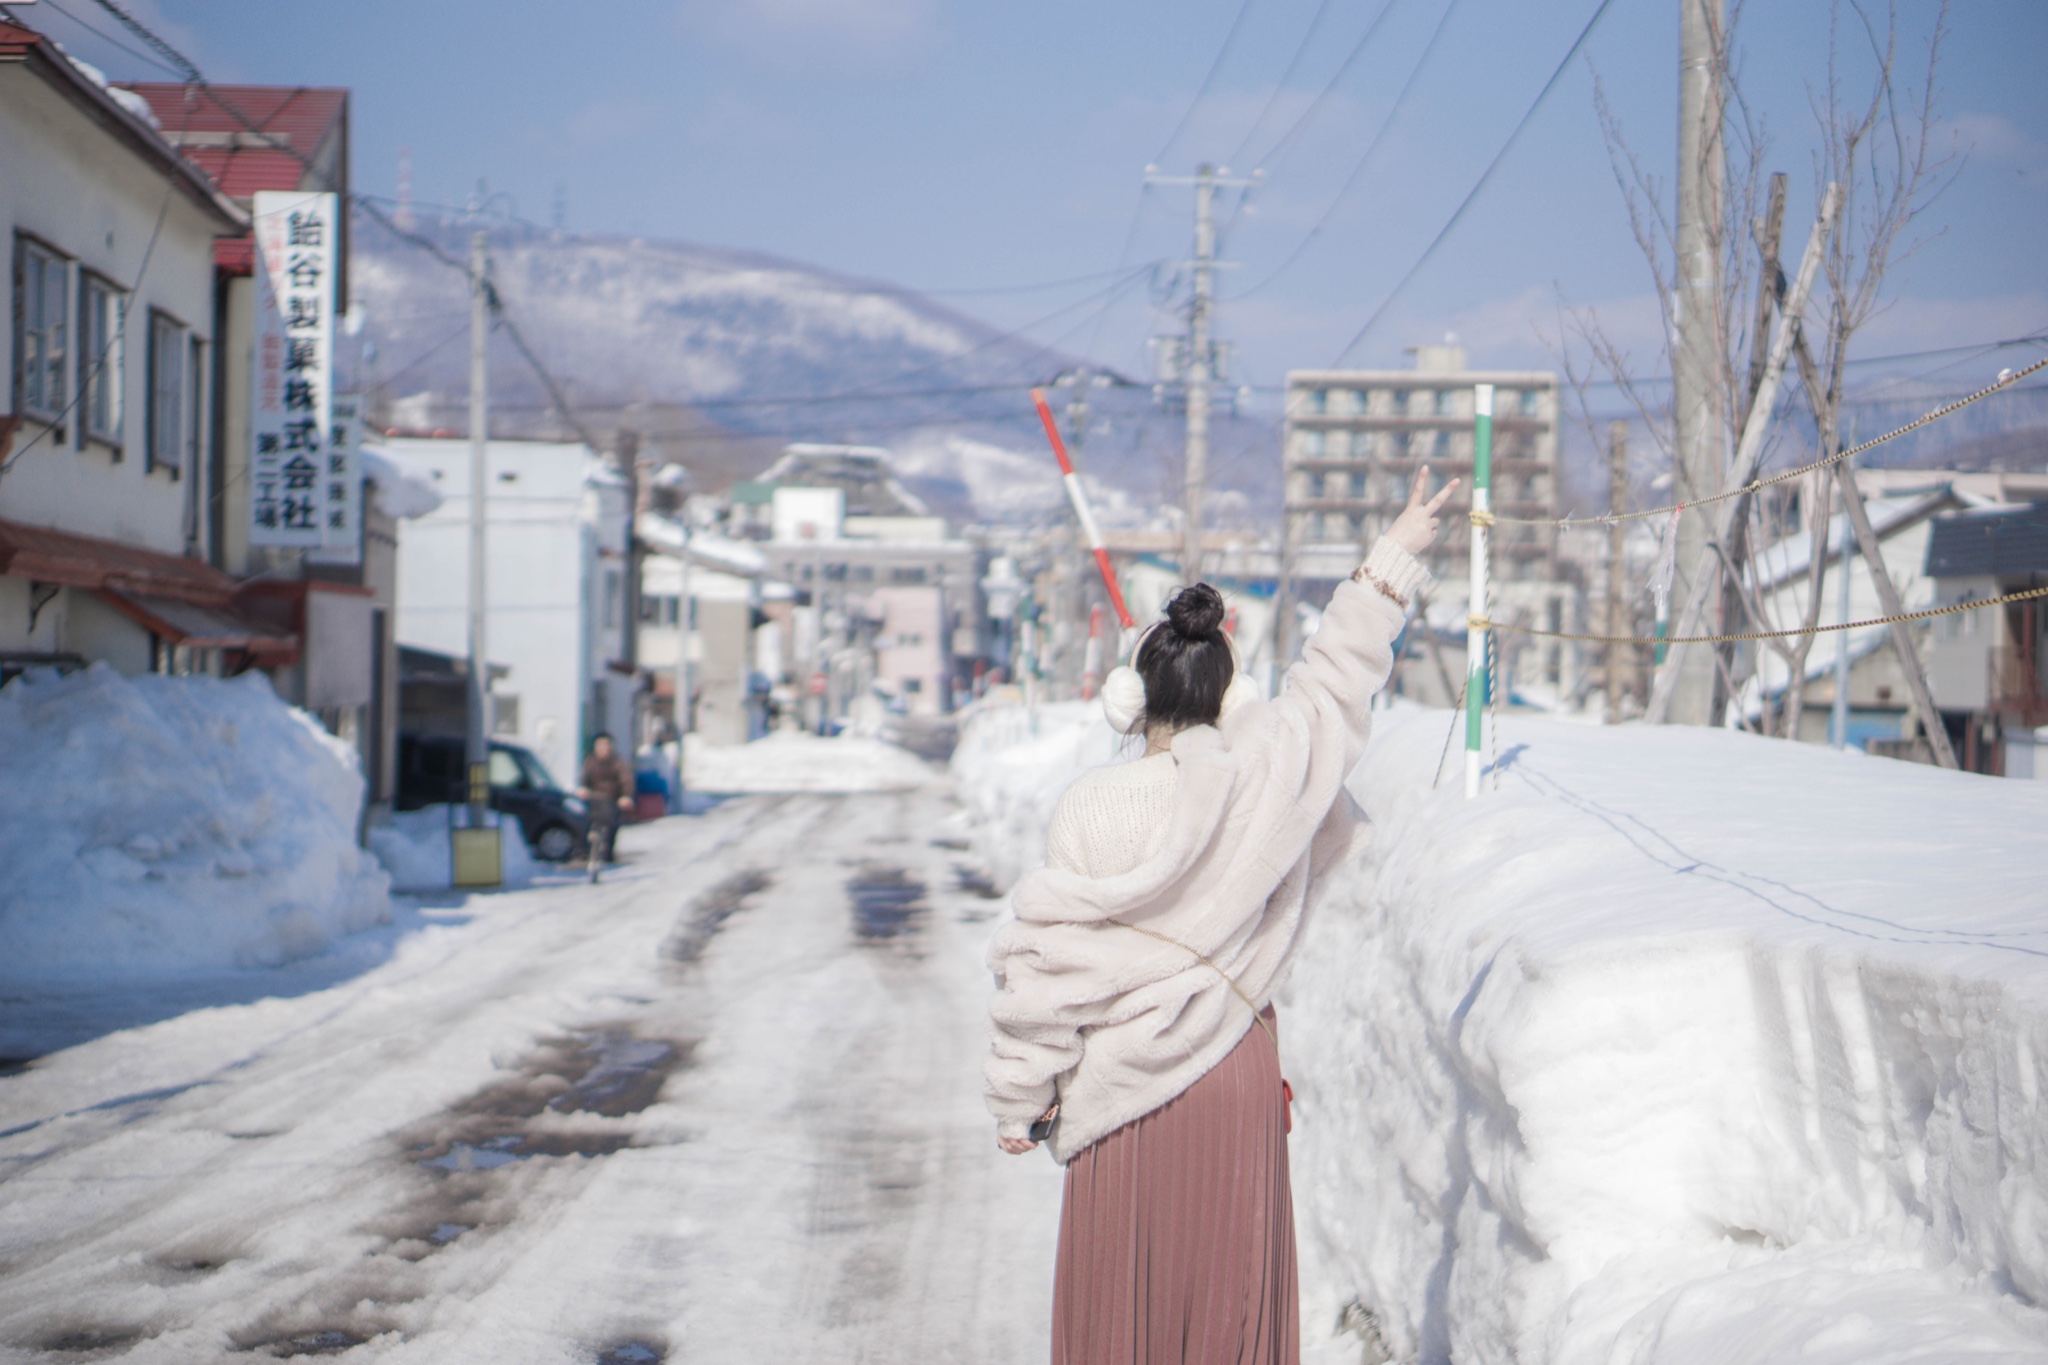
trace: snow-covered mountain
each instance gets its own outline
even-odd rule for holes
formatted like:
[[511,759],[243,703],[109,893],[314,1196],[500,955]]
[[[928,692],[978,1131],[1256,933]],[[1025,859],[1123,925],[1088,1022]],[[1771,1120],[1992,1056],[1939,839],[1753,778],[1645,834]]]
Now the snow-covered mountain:
[[[358,214],[350,294],[363,313],[360,382],[373,393],[372,413],[385,427],[466,430],[468,285],[461,269],[473,231],[488,234],[494,282],[521,333],[563,386],[586,431],[604,443],[621,424],[637,426],[660,453],[689,465],[705,487],[759,471],[788,440],[852,441],[885,445],[902,453],[902,475],[936,507],[954,516],[1018,522],[1062,515],[1056,472],[1026,392],[1077,363],[1055,349],[1011,335],[907,290],[756,253],[640,238],[560,233],[504,221],[420,220],[411,241]],[[1155,408],[1148,388],[1097,390],[1086,458],[1087,473],[1123,494],[1139,517],[1173,498],[1179,457],[1178,418]],[[1278,502],[1277,446],[1269,423],[1224,419],[1216,432],[1219,509],[1255,514]],[[533,369],[501,330],[490,350],[493,429],[504,434],[571,435]]]

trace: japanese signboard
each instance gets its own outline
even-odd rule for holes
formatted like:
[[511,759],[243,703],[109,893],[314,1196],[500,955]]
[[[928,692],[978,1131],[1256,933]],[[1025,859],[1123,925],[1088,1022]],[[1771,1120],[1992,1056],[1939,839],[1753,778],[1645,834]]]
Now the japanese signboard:
[[258,191],[253,202],[256,290],[255,364],[251,388],[249,472],[250,545],[310,549],[356,542],[360,498],[356,478],[334,478],[328,462],[334,423],[332,384],[338,232],[337,197],[331,193]]
[[324,541],[321,549],[307,553],[311,562],[335,565],[354,565],[363,562],[363,478],[360,459],[361,431],[361,395],[342,392],[331,397],[332,418],[323,464],[322,484]]

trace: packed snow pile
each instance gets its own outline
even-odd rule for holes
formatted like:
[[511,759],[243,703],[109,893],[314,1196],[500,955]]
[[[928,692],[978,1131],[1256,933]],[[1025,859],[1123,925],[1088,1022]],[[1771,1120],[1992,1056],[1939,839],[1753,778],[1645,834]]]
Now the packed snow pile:
[[67,676],[32,670],[0,690],[0,963],[0,978],[49,984],[71,979],[163,977],[274,965],[319,953],[332,938],[388,919],[388,877],[355,840],[362,784],[351,749],[275,697],[264,677],[124,677],[104,664]]
[[[387,821],[368,830],[369,847],[390,874],[393,891],[413,893],[450,889],[453,884],[452,833],[457,807],[434,805],[415,810],[393,813]],[[500,821],[500,883],[507,888],[527,887],[533,879],[535,864],[517,821],[507,816]]]
[[854,736],[827,738],[806,733],[778,731],[748,744],[727,746],[703,744],[694,733],[686,737],[682,777],[685,789],[710,794],[789,793],[853,793],[909,790],[933,781],[933,771],[909,751],[879,740]]
[[1027,707],[1021,704],[983,703],[965,714],[950,765],[968,821],[965,833],[995,885],[1007,890],[1020,876],[1044,862],[1046,832],[1056,803],[1068,784],[1086,768],[1117,758],[1123,745],[1104,719],[1100,703],[1076,701]]
[[[1298,1098],[1293,1152],[1308,1359],[1659,1363],[2048,1361],[2048,851],[2048,784],[1983,778],[1719,731],[1592,727],[1512,715],[1502,722],[1499,789],[1466,803],[1454,770],[1433,790],[1447,716],[1406,708],[1385,714],[1350,788],[1374,826],[1365,854],[1326,881],[1280,1006],[1283,1057]],[[1063,786],[1075,764],[1040,740],[1042,790]],[[973,771],[1020,793],[1031,785],[985,756]]]

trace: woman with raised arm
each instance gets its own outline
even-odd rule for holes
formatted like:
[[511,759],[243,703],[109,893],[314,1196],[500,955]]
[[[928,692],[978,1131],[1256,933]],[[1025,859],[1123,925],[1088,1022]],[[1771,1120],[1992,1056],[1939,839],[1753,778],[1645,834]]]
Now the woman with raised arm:
[[1053,1365],[1294,1365],[1300,1359],[1295,1247],[1285,1134],[1289,1123],[1271,998],[1301,937],[1307,895],[1316,874],[1346,850],[1353,825],[1341,786],[1366,747],[1370,696],[1386,683],[1411,596],[1428,576],[1418,557],[1436,536],[1440,509],[1457,481],[1430,498],[1422,468],[1403,513],[1334,597],[1277,698],[1263,702],[1239,671],[1220,595],[1206,583],[1181,590],[1102,690],[1112,726],[1146,738],[1143,758],[1088,771],[1061,798],[1048,833],[1047,866],[1022,879],[988,957],[996,979],[986,1093],[1003,1150],[1020,1155],[1044,1140],[1067,1172],[1054,1282]]

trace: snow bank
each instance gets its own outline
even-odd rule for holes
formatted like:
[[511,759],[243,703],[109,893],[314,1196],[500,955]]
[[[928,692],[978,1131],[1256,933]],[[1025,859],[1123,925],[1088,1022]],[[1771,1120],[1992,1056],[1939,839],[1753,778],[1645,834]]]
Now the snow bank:
[[[1502,723],[1500,790],[1467,804],[1454,776],[1431,791],[1448,717],[1405,707],[1385,714],[1351,788],[1375,826],[1366,854],[1325,882],[1281,1005],[1283,1057],[1298,1097],[1293,1153],[1308,1359],[1651,1363],[2048,1361],[2048,890],[2048,788],[1704,730],[1593,727],[1512,715]],[[1085,716],[1041,707],[1039,736],[995,717],[969,725],[954,767],[983,850],[1012,849],[1004,883],[1042,858],[1044,817],[1084,759]]]
[[[368,832],[369,847],[390,874],[393,891],[422,892],[451,889],[453,882],[452,846],[450,835],[453,806],[435,805],[412,811],[392,813],[388,823],[373,826]],[[517,821],[508,817],[501,822],[500,869],[502,886],[509,888],[527,887],[533,879],[535,864]]]
[[1104,720],[1099,702],[1044,703],[1034,710],[1018,704],[982,704],[965,715],[950,765],[967,816],[969,841],[995,886],[1007,890],[1021,875],[1044,862],[1045,834],[1058,798],[1078,773],[1118,756],[1119,739]]
[[2048,1272],[2048,902],[2042,883],[2048,790],[1727,733],[1510,719],[1503,725],[1501,787],[1475,803],[1429,785],[1445,736],[1442,712],[1387,714],[1351,788],[1376,826],[1371,852],[1326,888],[1282,1005],[1289,1069],[1301,1098],[1295,1155],[1312,1329],[1368,1309],[1396,1356],[1481,1362],[1939,1361],[2048,1360]]
[[687,736],[681,780],[688,791],[717,794],[776,793],[853,793],[909,790],[933,781],[933,771],[908,751],[878,740],[851,736],[826,738],[806,733],[778,732],[744,745],[720,746],[702,744],[696,735]]
[[354,842],[362,787],[352,751],[306,715],[281,703],[260,674],[229,680],[148,676],[127,679],[102,663],[78,674],[31,671],[0,692],[0,977],[43,984],[65,979],[166,977],[236,968],[273,966],[320,952],[333,937],[383,922],[389,916],[388,877]]

